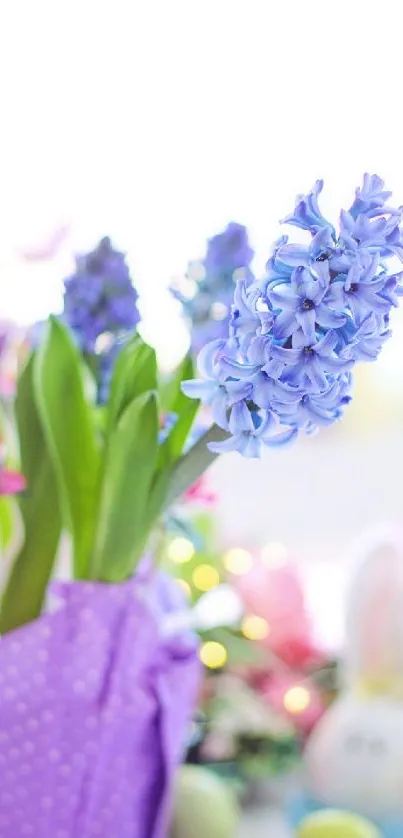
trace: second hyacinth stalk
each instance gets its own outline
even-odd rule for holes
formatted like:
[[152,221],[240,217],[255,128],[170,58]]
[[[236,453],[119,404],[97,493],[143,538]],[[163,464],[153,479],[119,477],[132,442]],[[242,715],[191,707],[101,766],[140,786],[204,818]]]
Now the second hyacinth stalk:
[[208,240],[205,256],[200,261],[190,262],[185,276],[170,288],[172,295],[181,302],[184,316],[189,329],[192,352],[198,353],[205,344],[214,339],[226,337],[228,333],[235,284],[240,278],[250,275],[250,267],[254,254],[249,242],[247,230],[243,225],[231,221],[224,230]]
[[99,403],[104,403],[107,398],[114,364],[123,346],[135,332],[140,319],[140,314],[137,307],[138,295],[131,278],[124,254],[114,249],[109,238],[105,237],[92,252],[77,257],[75,272],[65,280],[64,305],[63,318],[72,331],[82,352],[92,367],[97,381]]

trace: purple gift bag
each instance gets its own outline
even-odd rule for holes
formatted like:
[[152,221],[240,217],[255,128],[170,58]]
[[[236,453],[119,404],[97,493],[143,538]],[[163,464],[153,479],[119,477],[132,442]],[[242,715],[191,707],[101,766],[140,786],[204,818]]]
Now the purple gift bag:
[[180,760],[197,688],[199,671],[196,639],[190,634],[165,640],[161,630],[164,614],[178,607],[176,584],[159,574],[118,585],[80,582],[59,586],[60,606],[54,611],[0,639],[0,838],[166,838],[171,787],[175,767]]

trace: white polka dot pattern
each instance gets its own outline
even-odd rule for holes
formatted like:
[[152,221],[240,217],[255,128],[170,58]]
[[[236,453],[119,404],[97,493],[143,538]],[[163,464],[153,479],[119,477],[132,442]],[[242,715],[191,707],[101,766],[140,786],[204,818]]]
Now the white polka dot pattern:
[[131,582],[115,586],[78,582],[62,586],[63,607],[0,639],[0,837],[8,838],[164,838],[173,770],[180,758],[184,734],[191,713],[199,672],[194,638],[187,636],[165,646],[159,637],[158,624],[163,612],[174,608],[172,583],[157,573],[152,582]]

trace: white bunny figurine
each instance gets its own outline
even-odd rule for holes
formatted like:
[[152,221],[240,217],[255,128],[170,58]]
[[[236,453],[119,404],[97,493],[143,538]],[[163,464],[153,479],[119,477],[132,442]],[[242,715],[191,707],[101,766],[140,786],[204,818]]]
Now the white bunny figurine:
[[340,696],[322,718],[311,736],[306,749],[306,763],[309,792],[314,799],[330,807],[343,808],[371,817],[380,822],[383,818],[403,816],[403,542],[400,534],[388,532],[369,546],[353,582],[348,605],[345,687]]

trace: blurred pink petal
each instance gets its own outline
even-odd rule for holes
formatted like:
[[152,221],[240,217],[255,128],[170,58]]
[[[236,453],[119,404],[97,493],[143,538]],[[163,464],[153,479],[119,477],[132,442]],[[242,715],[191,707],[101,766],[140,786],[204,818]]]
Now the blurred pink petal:
[[0,469],[0,495],[12,495],[23,491],[26,487],[26,483],[25,479],[21,474],[14,472]]
[[278,568],[269,568],[261,562],[255,562],[250,571],[244,575],[236,577],[233,581],[242,597],[247,608],[251,613],[256,614],[268,620],[270,624],[283,621],[302,619],[305,615],[304,595],[298,574],[291,564]]
[[306,611],[302,584],[297,569],[290,564],[277,568],[270,568],[258,560],[247,574],[233,578],[233,582],[242,598],[247,613],[258,615],[267,621],[269,628],[268,636],[259,642],[291,669],[303,670],[321,662],[324,658],[314,644],[311,621]]
[[5,374],[3,376],[0,371],[0,395],[6,398],[10,397],[14,394],[15,390],[15,383],[16,385],[15,379],[13,376]]
[[216,502],[217,496],[206,488],[206,479],[202,476],[184,493],[183,498],[186,502],[191,502],[202,503],[206,505],[212,505]]
[[54,231],[43,241],[35,247],[19,250],[19,255],[24,261],[31,262],[42,262],[51,260],[57,255],[68,237],[70,232],[70,225],[63,225]]
[[293,631],[291,625],[287,633],[285,631],[282,638],[273,639],[271,643],[269,637],[267,644],[271,650],[284,664],[292,669],[301,671],[318,666],[324,662],[325,658],[324,654],[313,644],[310,634],[310,628],[308,625],[305,632],[299,634]]

